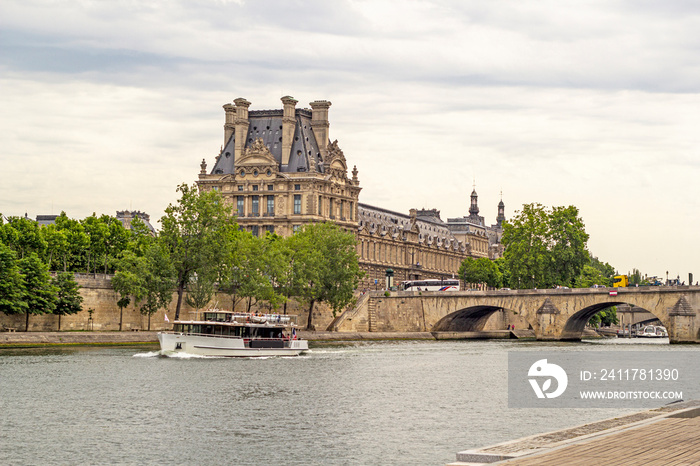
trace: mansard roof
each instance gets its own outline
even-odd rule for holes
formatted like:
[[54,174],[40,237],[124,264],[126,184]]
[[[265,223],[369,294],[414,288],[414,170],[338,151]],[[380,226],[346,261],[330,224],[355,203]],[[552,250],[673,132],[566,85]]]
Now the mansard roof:
[[283,110],[279,110],[261,110],[249,112],[249,127],[246,135],[238,135],[234,132],[226,144],[212,169],[211,174],[233,174],[236,170],[236,164],[234,146],[237,137],[245,137],[244,149],[252,146],[257,139],[261,139],[277,162],[280,172],[308,172],[314,163],[319,172],[324,173],[325,169],[316,139],[311,128],[312,112],[307,109],[295,109],[295,117],[296,121],[288,165],[282,165],[282,126]]
[[[411,230],[411,216],[389,210],[361,203],[358,203],[358,219],[361,227],[370,233],[381,236],[398,237],[402,232]],[[439,211],[435,217],[434,211],[422,211],[417,212],[424,214],[416,217],[415,224],[418,230],[419,241],[430,245],[435,243],[439,246],[449,246],[457,250],[464,246],[452,234],[445,224],[439,218]]]

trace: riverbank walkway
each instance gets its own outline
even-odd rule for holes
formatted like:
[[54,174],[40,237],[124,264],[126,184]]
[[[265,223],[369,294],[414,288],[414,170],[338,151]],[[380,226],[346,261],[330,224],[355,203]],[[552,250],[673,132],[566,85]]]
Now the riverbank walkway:
[[458,466],[496,464],[525,466],[576,465],[654,465],[675,466],[700,464],[700,401],[689,401],[572,428],[528,437],[476,450],[469,450],[457,453],[457,461],[447,466]]

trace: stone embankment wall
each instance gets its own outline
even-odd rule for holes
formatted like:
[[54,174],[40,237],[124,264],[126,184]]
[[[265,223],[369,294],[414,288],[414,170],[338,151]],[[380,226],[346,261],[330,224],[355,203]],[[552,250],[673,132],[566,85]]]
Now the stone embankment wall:
[[[61,316],[61,331],[82,330],[109,331],[119,331],[120,310],[117,304],[119,296],[112,288],[111,275],[95,274],[76,274],[76,280],[80,286],[80,292],[83,297],[82,311],[73,315]],[[142,315],[133,303],[123,309],[122,317],[123,321],[122,330],[127,331],[137,329],[145,331],[148,327],[148,316]],[[166,314],[172,323],[177,303],[177,293],[174,291],[172,300],[168,309],[160,310],[151,316],[151,330],[168,330],[172,328],[172,324],[165,321]],[[58,330],[58,315],[30,315],[28,331],[42,332]],[[325,329],[333,319],[331,310],[325,305],[315,305],[312,320],[317,329]],[[13,328],[19,331],[25,330],[26,315],[6,315],[0,312],[0,328]],[[298,322],[302,327],[306,325],[308,314],[308,306],[292,300],[287,305],[287,314],[299,315]],[[206,307],[231,310],[231,297],[225,294],[217,294]],[[184,319],[194,317],[196,311],[185,303],[184,298],[179,318]],[[275,311],[265,304],[252,306],[252,311],[267,312],[283,312],[281,307]],[[247,302],[239,301],[236,306],[236,311],[245,312],[247,308]],[[94,309],[90,323],[88,309]]]

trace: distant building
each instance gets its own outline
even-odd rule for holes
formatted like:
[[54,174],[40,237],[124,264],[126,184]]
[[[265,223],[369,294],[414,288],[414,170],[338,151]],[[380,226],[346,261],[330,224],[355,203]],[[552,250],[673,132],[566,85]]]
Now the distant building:
[[210,171],[205,160],[201,161],[198,185],[202,191],[217,190],[233,208],[240,226],[260,237],[269,231],[284,236],[290,235],[307,223],[330,221],[356,234],[360,265],[367,273],[363,287],[383,286],[386,269],[393,269],[395,282],[410,279],[456,277],[461,262],[467,257],[499,257],[501,225],[504,219],[502,200],[499,206],[497,224],[487,228],[479,212],[476,191],[472,192],[469,216],[442,222],[439,210],[411,209],[409,216],[383,208],[359,203],[360,186],[357,167],[353,168],[349,177],[347,160],[337,141],[330,142],[328,113],[331,102],[322,100],[309,103],[312,109],[296,109],[297,100],[287,96],[282,98],[283,108],[278,110],[249,110],[250,102],[240,97],[225,106],[224,143]]
[[58,216],[59,215],[37,215],[36,217],[36,221],[40,226],[44,226],[48,225],[55,224],[55,221]]
[[121,222],[125,229],[131,230],[131,223],[136,217],[140,220],[146,225],[153,235],[155,234],[155,229],[150,223],[150,215],[140,211],[123,211],[116,211],[116,218]]

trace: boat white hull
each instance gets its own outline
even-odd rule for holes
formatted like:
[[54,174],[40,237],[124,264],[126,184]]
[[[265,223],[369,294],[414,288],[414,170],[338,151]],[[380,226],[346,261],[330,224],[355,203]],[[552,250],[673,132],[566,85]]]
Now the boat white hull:
[[281,356],[296,356],[308,350],[308,342],[304,340],[297,340],[285,341],[285,347],[279,348],[254,348],[246,347],[243,339],[237,338],[169,333],[159,332],[157,336],[160,344],[161,350],[187,353],[196,355],[226,357],[258,357]]

